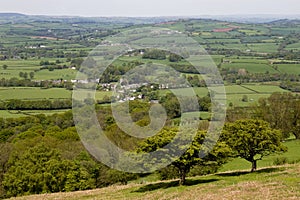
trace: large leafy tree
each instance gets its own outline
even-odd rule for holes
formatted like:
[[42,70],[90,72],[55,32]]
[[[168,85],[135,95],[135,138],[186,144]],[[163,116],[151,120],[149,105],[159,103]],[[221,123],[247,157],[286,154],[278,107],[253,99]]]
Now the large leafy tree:
[[233,123],[226,124],[223,130],[222,139],[231,147],[233,151],[235,156],[243,158],[252,163],[252,172],[256,170],[257,166],[257,161],[263,159],[264,157],[274,153],[282,152],[286,151],[286,148],[281,142],[283,138],[281,131],[274,129],[272,129],[268,123],[262,120],[247,119],[243,120],[239,120]]
[[[211,165],[215,167],[221,165],[226,162],[227,158],[231,152],[230,148],[223,142],[217,142],[212,151],[207,152],[207,156],[203,157],[204,158],[200,157],[200,153],[203,151],[205,152],[207,148],[203,147],[202,149],[203,144],[206,134],[204,131],[198,131],[192,143],[187,145],[189,146],[183,155],[173,162],[172,161],[172,165],[179,171],[180,179],[180,184],[184,185],[186,182],[186,176],[192,167],[198,165]],[[165,129],[155,136],[149,138],[141,143],[138,152],[145,152],[160,151],[160,149],[171,142],[174,138],[177,133],[178,135],[178,130],[174,128],[170,129]],[[168,152],[164,150],[161,152],[166,155],[170,155],[174,154],[173,149]],[[175,148],[183,149],[187,146],[183,145]],[[180,138],[183,142],[181,143],[185,143],[186,138],[184,137]]]

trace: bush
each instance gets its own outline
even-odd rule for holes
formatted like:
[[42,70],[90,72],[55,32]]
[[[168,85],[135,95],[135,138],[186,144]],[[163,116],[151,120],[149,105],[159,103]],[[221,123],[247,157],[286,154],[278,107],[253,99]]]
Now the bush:
[[288,159],[285,157],[276,157],[273,162],[274,165],[283,165],[288,163]]
[[216,173],[219,167],[220,166],[214,165],[208,165],[206,166],[196,166],[192,168],[188,174],[188,176],[192,177],[196,176],[200,176],[210,174]]
[[180,177],[179,172],[177,168],[171,165],[171,166],[166,167],[162,169],[159,171],[159,175],[161,180],[168,180],[175,179]]
[[298,160],[293,160],[288,162],[288,164],[295,164],[300,163],[300,159],[296,159]]

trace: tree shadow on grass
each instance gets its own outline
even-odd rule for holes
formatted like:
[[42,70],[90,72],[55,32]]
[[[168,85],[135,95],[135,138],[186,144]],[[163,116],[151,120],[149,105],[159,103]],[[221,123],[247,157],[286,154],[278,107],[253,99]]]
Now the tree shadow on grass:
[[[159,189],[166,189],[172,187],[176,187],[180,185],[179,182],[180,181],[173,181],[169,182],[164,182],[152,184],[149,184],[145,186],[141,187],[138,189],[133,192],[144,192],[151,191]],[[205,180],[186,180],[186,184],[183,186],[191,186],[199,184],[208,183],[220,180],[218,179],[209,179]]]
[[267,173],[276,172],[284,170],[284,168],[273,167],[272,169],[272,167],[270,168],[258,169],[258,170],[254,172],[246,171],[240,171],[224,173],[215,174],[218,176],[224,177],[237,176],[249,174],[254,173]]

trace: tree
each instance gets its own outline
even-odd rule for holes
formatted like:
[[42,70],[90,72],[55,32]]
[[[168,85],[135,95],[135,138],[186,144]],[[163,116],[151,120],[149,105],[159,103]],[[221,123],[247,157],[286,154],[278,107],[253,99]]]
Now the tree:
[[162,60],[166,59],[166,52],[162,50],[156,49],[150,49],[146,50],[142,57],[145,59],[151,59]]
[[179,117],[181,116],[180,105],[179,101],[173,93],[168,93],[168,94],[160,99],[160,102],[166,110],[167,114],[170,119]]
[[[209,152],[207,156],[203,158],[200,158],[200,152],[202,152],[202,144],[204,141],[206,133],[203,131],[198,131],[196,135],[191,144],[187,144],[187,146],[178,146],[178,149],[181,149],[185,147],[188,147],[185,153],[171,164],[179,171],[180,179],[180,184],[183,185],[186,183],[186,176],[192,167],[198,165],[202,165],[220,166],[226,162],[228,157],[230,153],[230,148],[223,142],[218,142],[215,146],[213,150]],[[177,133],[177,129],[174,128],[170,129],[165,129],[155,136],[149,138],[140,144],[140,147],[138,148],[138,152],[145,152],[160,151],[160,147],[161,148],[170,143]],[[181,142],[180,143],[184,144],[187,140],[189,135],[188,130],[184,135],[183,133],[183,138],[180,138]],[[171,155],[175,152],[166,152],[165,150],[161,150],[164,155]],[[174,151],[173,149],[169,151]]]
[[24,72],[19,72],[19,77],[22,78],[24,77]]
[[270,123],[271,127],[282,130],[285,137],[286,138],[290,137],[290,133],[294,135],[296,139],[300,139],[300,102],[299,97],[295,96],[290,93],[274,93],[268,98],[264,98],[260,99],[258,103],[254,108],[254,113],[255,117],[262,119]]
[[243,158],[252,163],[252,167],[251,172],[256,171],[257,167],[257,161],[264,159],[262,158],[271,154],[281,152],[285,152],[286,148],[281,142],[283,138],[281,131],[272,129],[268,123],[262,120],[246,119],[244,120],[239,120],[233,123],[229,123],[225,125],[222,136],[223,141],[225,141],[230,146],[233,151],[235,156]]
[[243,95],[242,100],[244,102],[248,102],[248,96],[247,95]]
[[5,70],[9,67],[5,64],[2,66],[4,70]]
[[34,77],[34,72],[30,72],[29,77],[30,75],[30,79],[33,79]]
[[172,62],[177,62],[181,61],[182,57],[176,54],[172,53],[169,55],[169,61]]

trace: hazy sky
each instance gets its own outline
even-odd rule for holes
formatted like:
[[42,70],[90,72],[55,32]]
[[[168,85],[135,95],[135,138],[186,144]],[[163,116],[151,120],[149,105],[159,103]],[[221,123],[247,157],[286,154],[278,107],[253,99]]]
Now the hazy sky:
[[1,0],[0,12],[16,12],[28,14],[55,15],[66,15],[89,16],[173,16],[210,15],[258,14],[282,14],[286,15],[295,14],[300,14],[300,0]]

